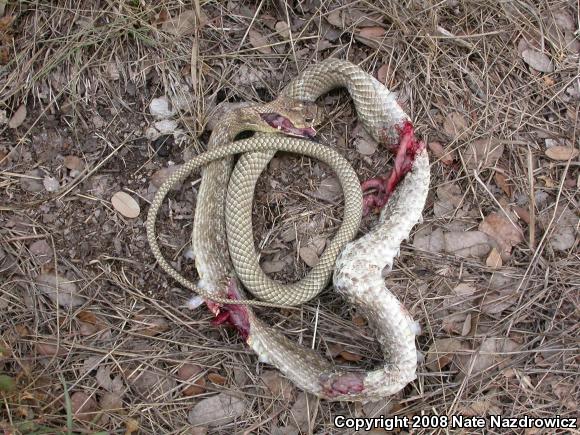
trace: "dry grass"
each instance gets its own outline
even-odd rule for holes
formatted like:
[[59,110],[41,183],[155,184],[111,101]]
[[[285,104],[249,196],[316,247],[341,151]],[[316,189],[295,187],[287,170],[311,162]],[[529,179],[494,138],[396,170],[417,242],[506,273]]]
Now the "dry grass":
[[[459,156],[452,168],[433,158],[431,187],[459,184],[465,197],[451,218],[434,216],[435,192],[428,202],[421,231],[473,229],[491,212],[518,205],[531,211],[524,238],[498,272],[488,267],[483,259],[420,251],[406,244],[388,283],[424,328],[418,344],[424,353],[441,338],[455,337],[463,346],[440,372],[423,367],[416,382],[375,410],[355,404],[311,403],[304,433],[343,433],[332,426],[333,415],[500,413],[506,416],[576,416],[578,393],[578,291],[580,287],[578,241],[566,252],[553,250],[550,241],[559,223],[556,205],[578,210],[577,161],[559,164],[544,158],[546,138],[578,149],[579,106],[578,11],[572,1],[502,2],[489,1],[397,2],[262,1],[256,6],[235,1],[197,4],[202,24],[180,36],[163,24],[193,7],[174,1],[68,1],[49,3],[39,2],[8,3],[5,14],[16,19],[0,23],[5,60],[0,73],[0,109],[12,113],[23,103],[29,109],[25,122],[15,130],[0,125],[0,279],[1,369],[18,383],[14,391],[3,394],[2,427],[17,432],[99,431],[122,432],[137,424],[141,433],[187,433],[187,414],[195,403],[220,391],[246,400],[246,412],[237,420],[209,433],[276,433],[272,426],[289,424],[293,400],[279,400],[259,382],[265,368],[232,332],[214,327],[206,310],[187,311],[188,292],[178,288],[156,266],[146,244],[143,211],[138,219],[126,220],[113,210],[108,199],[118,190],[132,191],[144,206],[152,195],[147,185],[154,170],[201,150],[208,134],[202,132],[215,106],[222,101],[269,100],[306,65],[331,56],[349,59],[375,75],[382,65],[388,65],[386,84],[398,93],[426,141],[439,141]],[[319,164],[300,157],[278,156],[261,182],[255,207],[256,238],[268,261],[285,261],[280,278],[295,279],[307,270],[295,251],[316,236],[330,237],[341,218],[341,201],[324,201],[311,194],[330,174]],[[260,312],[290,337],[310,345],[316,324],[316,347],[325,353],[338,346],[364,358],[365,367],[379,361],[380,353],[364,327],[353,328],[354,313],[328,290],[321,299],[292,312]],[[321,136],[350,159],[362,180],[387,171],[388,154],[381,149],[370,158],[361,156],[352,145],[355,114],[344,94],[335,92],[322,100],[330,114]],[[196,276],[191,261],[186,260],[196,182],[173,194],[159,231],[166,252],[183,272]],[[176,116],[184,135],[163,157],[143,135],[152,121],[147,108],[152,98],[164,95],[181,102]],[[122,409],[95,412],[84,421],[72,417],[67,397],[78,391],[101,402],[106,390],[87,360],[123,379]],[[40,293],[34,283],[39,273],[56,271],[75,282],[86,300],[80,308],[61,308]],[[464,165],[464,151],[476,140],[490,136],[500,139],[506,147],[497,165],[474,170]],[[219,383],[208,382],[206,394],[185,398],[176,371],[186,362],[223,376]],[[503,275],[516,297],[503,311],[490,314],[482,310],[488,280]],[[544,75],[531,70],[518,55],[518,41],[523,39],[551,56],[556,71]],[[61,188],[52,194],[22,190],[21,181],[32,168],[61,180]],[[561,9],[575,18],[576,42],[550,22]],[[445,132],[444,121],[454,111],[467,119],[467,132],[458,138]],[[442,323],[449,313],[472,319],[465,335],[446,331]],[[462,282],[473,283],[479,291],[450,309],[452,289]],[[65,155],[81,156],[86,166],[74,180],[62,165]],[[386,35],[375,40],[360,38],[360,27],[383,26]],[[273,31],[274,22],[293,20],[291,38]],[[506,175],[513,193],[503,194],[493,177],[498,171]],[[481,348],[493,338],[508,338],[515,348]],[[267,37],[266,47],[252,46],[250,28]],[[33,241],[47,241],[46,262],[32,247]],[[476,366],[487,351],[498,358],[479,371]],[[283,236],[295,227],[296,239]],[[373,223],[368,217],[363,232]]]

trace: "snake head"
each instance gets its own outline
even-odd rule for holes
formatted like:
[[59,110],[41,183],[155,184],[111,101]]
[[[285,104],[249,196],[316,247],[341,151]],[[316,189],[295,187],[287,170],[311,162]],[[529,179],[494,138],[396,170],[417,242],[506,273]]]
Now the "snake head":
[[315,128],[309,127],[299,127],[295,126],[291,120],[284,116],[277,113],[260,113],[262,119],[272,127],[278,130],[280,132],[292,136],[304,138],[313,138],[316,134]]
[[260,114],[261,119],[270,127],[281,133],[292,136],[303,138],[312,138],[316,135],[316,131],[313,127],[319,120],[317,106],[313,103],[286,98],[279,98],[269,103],[265,104]]

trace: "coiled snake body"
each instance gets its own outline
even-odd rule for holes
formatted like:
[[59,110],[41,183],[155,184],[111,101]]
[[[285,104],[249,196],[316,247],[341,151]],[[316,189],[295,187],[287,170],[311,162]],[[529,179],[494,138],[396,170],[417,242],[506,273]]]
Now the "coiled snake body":
[[[223,118],[212,134],[207,152],[189,161],[161,186],[150,208],[147,223],[148,238],[154,254],[162,268],[181,283],[205,298],[208,306],[220,318],[227,317],[238,329],[261,360],[277,367],[300,388],[327,400],[375,400],[398,392],[416,377],[417,355],[415,344],[416,326],[408,312],[384,284],[383,271],[390,270],[401,243],[420,219],[428,191],[429,163],[424,145],[416,140],[408,117],[395,101],[394,95],[375,79],[350,62],[328,59],[305,70],[283,90],[280,101],[302,102],[293,107],[280,109],[277,102],[232,111]],[[337,173],[345,194],[345,216],[342,226],[316,266],[302,282],[284,286],[270,280],[260,269],[251,231],[251,205],[256,179],[277,150],[301,153],[326,161]],[[360,185],[351,167],[335,151],[312,142],[280,135],[257,134],[254,138],[230,143],[241,130],[248,129],[269,132],[279,130],[306,136],[311,135],[302,112],[311,110],[313,102],[321,95],[336,87],[345,87],[353,98],[360,121],[376,140],[387,145],[398,144],[394,173],[379,183],[375,179],[369,186],[382,186],[383,192],[397,186],[383,208],[377,225],[365,236],[344,246],[357,232],[363,205]],[[250,305],[296,305],[315,297],[328,282],[336,258],[333,281],[335,288],[357,311],[366,317],[383,350],[385,361],[381,367],[369,372],[344,370],[335,367],[316,352],[297,345],[256,317]],[[164,259],[157,244],[154,228],[156,215],[167,191],[200,165],[205,165],[196,208],[193,244],[200,280],[197,286],[175,271]],[[237,277],[260,301],[247,301]],[[231,174],[232,153],[243,153],[234,170]],[[266,126],[260,125],[259,119],[267,121]],[[384,198],[374,204],[383,206]]]

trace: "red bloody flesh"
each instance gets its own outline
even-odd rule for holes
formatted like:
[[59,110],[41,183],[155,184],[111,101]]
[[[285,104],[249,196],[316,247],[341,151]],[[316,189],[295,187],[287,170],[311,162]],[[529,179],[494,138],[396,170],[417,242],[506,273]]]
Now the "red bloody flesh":
[[[244,340],[248,338],[250,331],[250,327],[247,306],[236,304],[230,304],[220,307],[216,304],[210,301],[205,302],[216,317],[212,322],[213,325],[228,325],[234,327]],[[227,298],[234,300],[240,300],[240,295],[237,286],[237,281],[232,278],[229,282],[227,288]],[[217,306],[217,310],[214,308]]]
[[361,187],[364,192],[375,188],[378,192],[365,196],[363,200],[363,214],[368,214],[371,210],[384,207],[395,188],[405,175],[410,171],[418,153],[424,149],[425,144],[415,137],[413,124],[409,121],[405,121],[401,127],[398,127],[399,135],[399,143],[396,152],[394,164],[390,174],[386,177],[379,177],[368,180],[362,183]]
[[326,377],[321,377],[320,383],[326,395],[330,397],[334,397],[341,394],[358,393],[362,392],[364,389],[364,373],[343,373],[345,374],[333,375]]
[[316,135],[316,131],[312,127],[302,128],[295,127],[293,123],[287,118],[283,116],[276,113],[265,113],[261,115],[262,119],[266,121],[270,126],[278,129],[282,132],[289,135],[306,138],[312,138]]

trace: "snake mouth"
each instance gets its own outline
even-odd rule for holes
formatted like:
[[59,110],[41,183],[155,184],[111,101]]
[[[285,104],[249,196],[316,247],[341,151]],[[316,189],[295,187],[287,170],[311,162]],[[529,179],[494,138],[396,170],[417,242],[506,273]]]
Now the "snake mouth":
[[264,121],[268,123],[271,127],[275,128],[281,132],[293,136],[303,138],[313,138],[316,134],[316,130],[311,127],[307,127],[303,128],[294,126],[294,124],[286,117],[277,113],[262,113],[261,116]]

